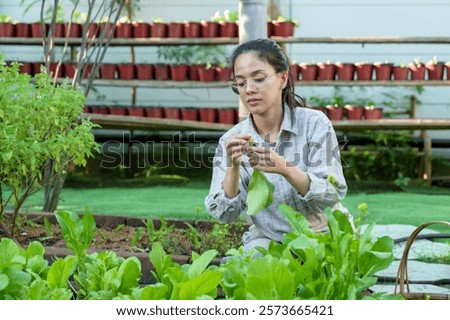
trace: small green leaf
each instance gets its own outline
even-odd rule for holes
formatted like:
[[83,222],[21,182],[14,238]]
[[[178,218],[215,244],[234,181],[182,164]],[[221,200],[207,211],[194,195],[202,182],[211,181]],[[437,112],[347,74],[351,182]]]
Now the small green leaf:
[[247,196],[247,214],[251,215],[255,215],[261,211],[261,210],[270,206],[273,201],[273,197],[274,187],[272,183],[267,179],[263,173],[257,170],[254,170],[251,176]]

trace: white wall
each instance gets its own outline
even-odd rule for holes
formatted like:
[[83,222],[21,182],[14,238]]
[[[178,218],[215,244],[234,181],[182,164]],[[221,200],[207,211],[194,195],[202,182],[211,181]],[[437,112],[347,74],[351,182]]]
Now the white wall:
[[[300,27],[295,30],[295,36],[308,37],[352,36],[449,36],[450,24],[450,0],[283,0],[281,11],[296,18],[300,23]],[[289,56],[298,62],[307,61],[386,61],[397,63],[413,61],[417,56],[424,62],[436,56],[442,61],[450,61],[450,45],[438,44],[434,45],[422,44],[407,45],[402,44],[295,44],[286,45]],[[189,1],[177,0],[141,0],[141,9],[136,15],[138,19],[149,20],[153,17],[161,17],[168,21],[175,21],[207,19],[217,11],[229,10],[237,12],[239,0],[193,0]],[[237,98],[227,89],[154,89],[138,88],[138,105],[189,106],[199,107],[214,106],[218,107],[237,106]],[[427,118],[450,118],[450,87],[425,87],[424,91],[419,97],[422,103],[417,109],[417,116]],[[398,98],[399,104],[405,104],[405,96],[415,93],[413,88],[390,87],[392,88],[366,87],[363,92],[359,87],[340,89],[350,95],[369,96],[377,102],[385,101],[387,93]],[[4,52],[7,58],[28,61],[39,61],[42,55],[41,48],[29,46],[0,46],[0,51]],[[11,15],[13,19],[30,22],[38,20],[40,10],[36,7],[23,16],[23,7],[12,1],[0,0],[0,13]],[[112,104],[121,104],[130,103],[130,88],[98,88],[100,95],[106,95]],[[297,87],[298,93],[306,97],[332,94],[335,88],[313,87]],[[112,47],[105,62],[122,62],[129,60],[129,49]],[[143,48],[136,49],[137,62],[157,62],[155,47]],[[450,138],[449,131],[432,132],[434,137]],[[89,103],[104,103],[93,93],[89,98]],[[233,46],[227,46],[230,51]]]

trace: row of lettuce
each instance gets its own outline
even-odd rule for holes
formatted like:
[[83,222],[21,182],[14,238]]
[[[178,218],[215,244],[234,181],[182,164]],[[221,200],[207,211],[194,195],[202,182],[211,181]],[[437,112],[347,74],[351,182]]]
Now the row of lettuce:
[[370,227],[363,232],[353,228],[344,214],[338,211],[328,212],[330,233],[315,233],[309,229],[307,222],[302,215],[286,205],[281,205],[280,210],[292,225],[292,233],[286,234],[282,243],[273,243],[268,250],[260,250],[257,256],[240,248],[229,250],[226,261],[219,265],[211,263],[218,254],[217,250],[208,250],[200,254],[193,252],[190,264],[181,265],[167,255],[159,241],[153,244],[149,255],[154,283],[140,286],[140,280],[143,276],[141,263],[136,257],[122,258],[112,251],[88,253],[96,227],[95,219],[89,211],[82,216],[63,210],[55,213],[67,247],[74,253],[63,258],[57,256],[51,265],[44,257],[45,249],[40,242],[31,242],[27,248],[22,248],[9,238],[2,238],[0,242],[0,299],[77,299],[82,300],[105,299],[162,299],[166,300],[189,299],[314,299],[325,300],[336,299],[399,298],[388,294],[363,295],[377,280],[375,273],[388,267],[393,259],[393,241],[390,237],[373,238]]

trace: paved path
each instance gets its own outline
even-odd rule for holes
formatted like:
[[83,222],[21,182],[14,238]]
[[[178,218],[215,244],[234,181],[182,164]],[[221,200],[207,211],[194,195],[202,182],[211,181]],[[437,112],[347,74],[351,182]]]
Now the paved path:
[[[441,293],[450,294],[450,265],[428,263],[416,261],[418,258],[427,256],[436,257],[450,256],[450,245],[443,243],[435,242],[428,240],[415,240],[409,252],[408,259],[408,277],[411,284],[410,289],[411,292],[418,292]],[[395,260],[390,267],[376,274],[378,277],[378,283],[370,289],[376,292],[381,292],[394,293],[395,289],[395,281],[397,274],[400,260],[402,256],[406,242],[400,242],[395,245],[394,250],[394,254]],[[409,236],[417,227],[410,225],[376,225],[372,231],[372,234],[377,237],[387,235],[395,240]],[[424,229],[420,234],[422,235],[431,234],[437,234],[438,232],[428,229]]]

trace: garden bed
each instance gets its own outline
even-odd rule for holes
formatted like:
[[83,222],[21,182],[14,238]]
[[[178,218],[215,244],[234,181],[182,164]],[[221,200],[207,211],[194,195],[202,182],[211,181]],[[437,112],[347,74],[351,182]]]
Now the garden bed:
[[[89,253],[110,250],[115,252],[120,256],[126,258],[134,256],[140,260],[142,267],[142,276],[141,283],[152,283],[149,270],[152,270],[148,254],[153,242],[160,242],[167,253],[171,255],[172,259],[180,264],[191,263],[191,256],[192,252],[202,253],[212,248],[217,249],[220,255],[213,260],[212,264],[219,264],[222,256],[231,248],[238,248],[241,244],[241,236],[248,227],[245,223],[224,224],[214,221],[174,220],[156,219],[148,220],[144,218],[104,215],[96,215],[95,219],[97,228],[94,234],[92,244],[88,250]],[[32,213],[27,215],[27,222],[21,226],[19,235],[16,236],[16,240],[21,246],[25,247],[33,241],[40,241],[45,246],[45,256],[50,263],[56,257],[65,257],[73,252],[67,248],[65,240],[61,237],[61,229],[52,213]],[[0,238],[4,236],[0,230]],[[46,219],[48,223],[44,223]]]

